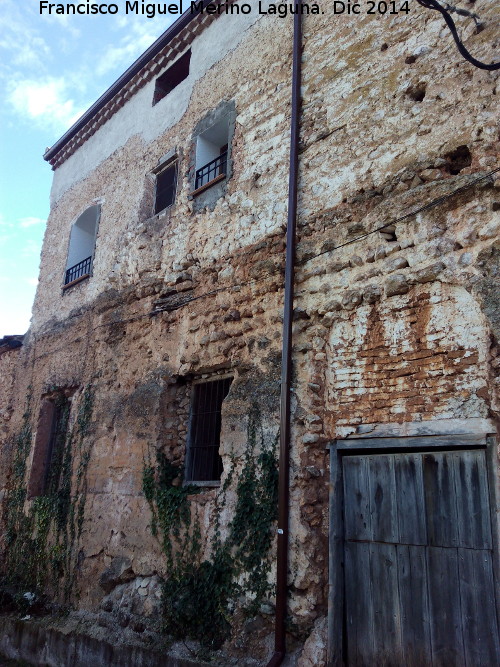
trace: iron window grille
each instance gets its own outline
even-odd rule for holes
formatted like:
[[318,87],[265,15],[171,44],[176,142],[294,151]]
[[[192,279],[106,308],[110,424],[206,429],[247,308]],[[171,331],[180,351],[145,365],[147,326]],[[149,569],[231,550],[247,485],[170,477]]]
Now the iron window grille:
[[223,470],[222,459],[219,453],[222,403],[228,394],[232,378],[223,379],[195,384],[193,388],[191,407],[187,455],[186,460],[185,477],[186,481],[199,482],[214,482],[219,481]]
[[82,277],[90,275],[91,266],[92,260],[92,256],[90,256],[66,270],[65,279],[64,284],[67,285],[72,282]]
[[195,190],[213,180],[220,175],[225,175],[227,166],[228,151],[226,151],[208,163],[197,170],[196,173]]
[[173,204],[175,200],[176,189],[177,185],[177,163],[175,162],[162,171],[157,175],[156,182],[155,215],[156,214]]

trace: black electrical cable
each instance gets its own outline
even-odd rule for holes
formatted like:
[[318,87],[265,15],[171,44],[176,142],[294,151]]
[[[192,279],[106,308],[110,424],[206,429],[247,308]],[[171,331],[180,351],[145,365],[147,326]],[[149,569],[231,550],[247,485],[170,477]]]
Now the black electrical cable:
[[491,71],[500,69],[500,62],[498,63],[487,64],[480,61],[473,57],[465,47],[459,38],[455,24],[446,8],[441,5],[435,0],[416,0],[422,7],[439,11],[441,13],[451,32],[459,51],[464,58],[466,60],[476,67],[482,69]]

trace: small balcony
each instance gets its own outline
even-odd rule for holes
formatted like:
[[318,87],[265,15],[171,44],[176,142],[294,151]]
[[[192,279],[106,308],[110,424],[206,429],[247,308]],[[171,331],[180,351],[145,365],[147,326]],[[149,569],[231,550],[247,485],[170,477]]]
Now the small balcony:
[[66,270],[64,285],[66,287],[89,276],[90,276],[91,265],[92,261],[92,256],[90,256]]
[[228,153],[226,151],[202,167],[196,170],[195,192],[207,185],[216,180],[222,180],[226,174]]

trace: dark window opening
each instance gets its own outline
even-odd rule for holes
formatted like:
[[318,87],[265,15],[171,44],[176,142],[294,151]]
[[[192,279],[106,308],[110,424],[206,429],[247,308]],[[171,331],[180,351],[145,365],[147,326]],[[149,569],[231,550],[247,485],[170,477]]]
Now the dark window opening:
[[185,475],[186,481],[203,482],[212,482],[219,481],[223,470],[222,459],[219,453],[222,404],[228,393],[233,378],[226,378],[217,380],[194,385],[191,405],[190,424]]
[[70,408],[70,401],[63,393],[52,399],[44,399],[41,408],[37,428],[32,466],[28,487],[28,498],[46,495],[53,495],[59,491],[65,460],[66,443]]
[[190,64],[191,50],[189,50],[182,56],[157,79],[156,82],[153,100],[153,106],[169,94],[172,90],[188,77]]
[[156,182],[155,214],[172,205],[175,200],[177,181],[177,163],[173,163],[157,175]]

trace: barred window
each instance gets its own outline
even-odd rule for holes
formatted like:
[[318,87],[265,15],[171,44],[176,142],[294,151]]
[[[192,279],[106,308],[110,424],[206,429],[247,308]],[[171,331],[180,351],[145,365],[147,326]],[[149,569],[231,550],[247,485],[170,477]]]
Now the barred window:
[[155,214],[174,204],[177,182],[177,161],[171,163],[156,176],[156,181]]
[[222,472],[222,460],[219,452],[221,425],[221,414],[222,404],[228,393],[233,378],[225,378],[223,379],[194,384],[192,396],[185,473],[185,481],[198,482],[219,482]]

